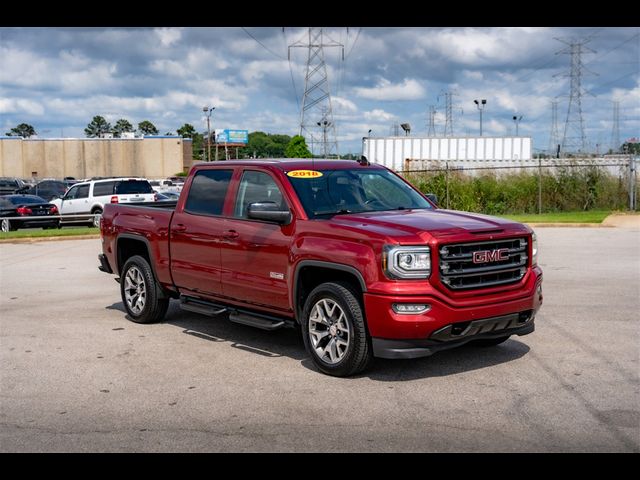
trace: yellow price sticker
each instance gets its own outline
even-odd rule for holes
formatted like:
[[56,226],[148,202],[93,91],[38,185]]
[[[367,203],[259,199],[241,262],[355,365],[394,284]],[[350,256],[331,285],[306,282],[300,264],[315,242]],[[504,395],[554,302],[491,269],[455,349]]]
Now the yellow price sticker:
[[295,178],[317,178],[323,176],[322,172],[313,170],[296,170],[288,172],[287,171],[287,176]]

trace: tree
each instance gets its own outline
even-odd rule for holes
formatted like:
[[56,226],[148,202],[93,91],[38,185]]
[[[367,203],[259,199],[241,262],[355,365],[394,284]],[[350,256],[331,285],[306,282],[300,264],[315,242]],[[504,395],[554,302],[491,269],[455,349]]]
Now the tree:
[[635,155],[639,155],[640,153],[640,142],[634,141],[628,141],[623,144],[620,150],[622,153]]
[[20,136],[24,138],[28,138],[37,134],[33,126],[25,123],[22,123],[11,129],[11,131],[6,133],[7,136]]
[[306,144],[304,137],[300,135],[295,135],[291,140],[287,146],[285,150],[285,156],[289,158],[311,158],[312,156]]
[[133,126],[128,120],[124,119],[119,119],[113,128],[113,133],[115,138],[118,138],[122,136],[122,133],[129,132],[133,132],[134,130]]
[[193,138],[196,133],[196,131],[193,125],[185,123],[183,126],[177,129],[177,134],[182,137],[185,138]]
[[173,132],[167,132],[166,131],[165,136],[174,136]]
[[104,117],[100,116],[94,116],[91,122],[87,126],[84,130],[85,134],[88,138],[97,138],[101,137],[106,133],[111,133],[111,127],[110,123],[106,121]]
[[155,125],[146,119],[138,124],[138,131],[140,132],[144,135],[158,135],[159,132]]

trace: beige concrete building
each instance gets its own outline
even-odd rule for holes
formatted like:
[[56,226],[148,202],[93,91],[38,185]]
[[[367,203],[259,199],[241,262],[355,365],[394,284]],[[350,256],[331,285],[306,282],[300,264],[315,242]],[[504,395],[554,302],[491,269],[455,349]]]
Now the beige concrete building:
[[154,136],[150,137],[127,139],[123,138],[87,139],[72,138],[56,139],[23,139],[19,137],[0,137],[0,176],[26,178],[61,178],[69,176],[80,179],[96,176],[139,176],[149,178],[160,178],[172,176],[181,171],[188,171],[192,164],[192,139],[170,136]]

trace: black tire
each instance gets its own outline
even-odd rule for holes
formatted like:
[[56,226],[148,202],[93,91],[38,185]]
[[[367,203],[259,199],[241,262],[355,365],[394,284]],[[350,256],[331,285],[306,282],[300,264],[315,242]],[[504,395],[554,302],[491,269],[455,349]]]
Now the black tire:
[[471,342],[472,345],[480,347],[490,347],[495,346],[501,344],[510,338],[510,335],[500,336],[502,337],[493,338],[481,339]]
[[3,219],[0,223],[0,229],[2,232],[6,232],[15,231],[18,229],[17,226],[17,222],[12,222],[8,219]]
[[[365,370],[373,362],[373,351],[369,335],[366,326],[362,307],[358,299],[359,295],[353,286],[346,282],[328,282],[318,286],[309,294],[305,302],[301,321],[303,341],[308,352],[317,368],[322,372],[329,375],[342,377],[356,374]],[[348,335],[348,344],[339,361],[331,363],[319,355],[313,346],[310,336],[310,319],[314,306],[323,299],[327,299],[338,305],[345,315],[345,320],[349,326]]]
[[[161,288],[156,281],[152,270],[148,262],[144,257],[136,255],[128,259],[121,270],[122,274],[120,280],[121,297],[129,319],[136,323],[152,323],[161,321],[164,317],[167,311],[169,304],[169,297],[165,295]],[[130,289],[126,292],[126,287],[130,285],[126,278],[131,271],[132,278],[141,277],[144,287],[144,303],[141,308],[136,302],[132,305],[128,302],[135,298],[136,289]],[[138,296],[143,296],[139,292]]]
[[[94,216],[89,223],[89,227],[94,227],[99,228],[99,218],[96,225],[96,221]],[[102,215],[103,211],[101,208],[96,208],[90,212],[93,215]]]

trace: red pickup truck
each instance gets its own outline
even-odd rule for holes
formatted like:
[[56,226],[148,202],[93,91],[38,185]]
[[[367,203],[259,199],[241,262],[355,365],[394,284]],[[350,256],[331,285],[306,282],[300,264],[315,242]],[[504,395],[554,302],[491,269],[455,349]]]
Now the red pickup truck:
[[519,223],[490,216],[441,209],[390,169],[365,161],[289,159],[233,161],[199,164],[192,168],[178,201],[133,206],[107,203],[101,221],[102,249],[100,270],[118,275],[122,299],[130,320],[141,323],[159,322],[166,313],[170,299],[179,299],[182,309],[214,316],[225,313],[231,321],[267,330],[289,327],[300,328],[305,346],[319,371],[343,377],[363,371],[374,358],[417,358],[470,342],[483,345],[497,345],[513,335],[524,335],[534,331],[534,317],[542,302],[542,272],[537,263],[537,246],[534,231]]

